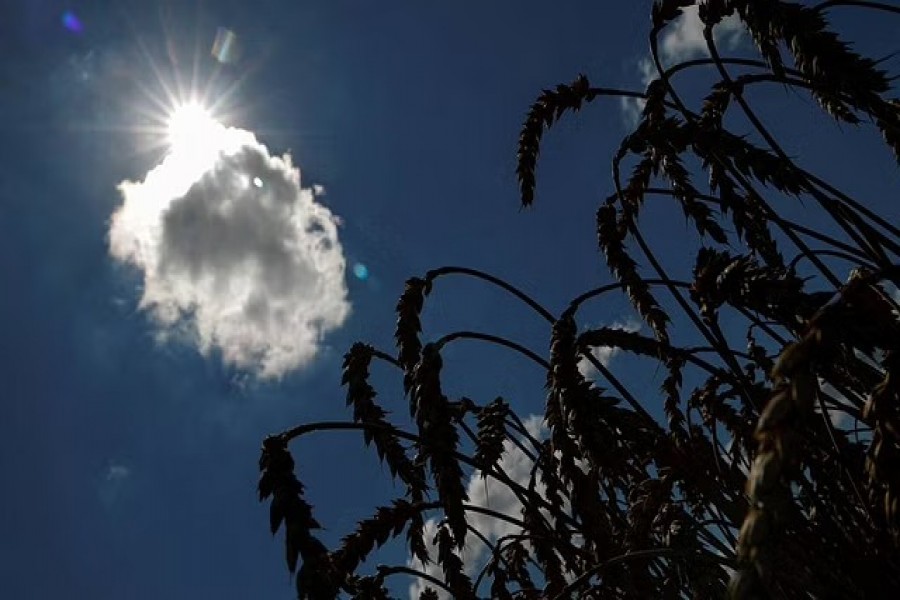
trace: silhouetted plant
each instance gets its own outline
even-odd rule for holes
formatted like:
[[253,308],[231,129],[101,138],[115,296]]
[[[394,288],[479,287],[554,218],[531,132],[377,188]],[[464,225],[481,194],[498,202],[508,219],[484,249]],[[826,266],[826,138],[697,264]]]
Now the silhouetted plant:
[[[357,342],[345,356],[343,381],[353,421],[305,424],[264,441],[259,496],[271,500],[271,530],[285,529],[287,568],[296,571],[299,597],[387,598],[386,579],[397,575],[419,577],[426,586],[421,600],[447,595],[459,598],[682,598],[855,598],[900,597],[900,317],[885,284],[900,285],[900,231],[884,218],[797,164],[784,151],[748,103],[746,90],[771,82],[811,95],[834,120],[851,124],[872,123],[900,161],[900,109],[879,61],[861,56],[828,27],[827,14],[840,7],[898,15],[900,8],[876,2],[832,0],[811,6],[777,0],[708,0],[698,4],[710,57],[663,66],[658,51],[658,36],[694,1],[662,0],[653,5],[650,45],[657,76],[643,93],[593,87],[585,76],[542,93],[529,111],[518,144],[518,175],[523,207],[535,202],[537,160],[543,133],[565,114],[602,97],[630,97],[643,103],[640,119],[613,157],[614,193],[601,203],[596,214],[598,244],[615,282],[580,294],[558,317],[505,281],[474,269],[446,267],[409,280],[397,305],[396,356]],[[312,534],[317,527],[286,445],[306,432],[356,428],[406,490],[403,496],[376,510],[330,551]],[[442,349],[458,338],[473,338],[521,353],[546,373],[546,441],[532,436],[503,397],[484,403],[447,397],[441,385]],[[547,321],[552,338],[547,359],[506,338],[462,330],[423,345],[420,316],[435,280],[453,276],[474,277],[511,293]],[[673,199],[704,242],[690,277],[674,278],[662,265],[638,223],[649,196]],[[602,346],[656,360],[666,371],[658,403],[642,401],[591,352]],[[579,331],[578,312],[587,301],[622,291],[654,335],[606,328]],[[402,374],[414,430],[401,430],[378,404],[368,375],[372,359],[388,363]],[[468,503],[465,480],[474,473],[507,487],[523,506],[521,514],[506,515]],[[741,20],[763,60],[721,57],[712,31],[726,16]],[[408,566],[380,566],[361,576],[361,565],[378,547],[405,534],[409,555],[441,567],[432,573]],[[783,197],[801,199],[824,212],[840,235],[813,229],[780,214],[774,202]],[[673,82],[680,73],[700,68],[717,75],[698,111],[687,107]],[[500,466],[504,450],[515,445],[535,462],[529,481],[516,481]],[[514,523],[519,533],[491,541],[471,524],[473,514]],[[474,535],[490,549],[483,564],[466,566],[459,550]],[[761,145],[724,128],[729,111],[737,111],[752,125]],[[591,361],[608,391],[587,382],[578,365]],[[686,164],[700,164],[709,181],[700,189]],[[433,540],[425,538],[426,517],[440,520]],[[658,419],[646,407],[662,406]],[[742,337],[746,351],[733,346]]]

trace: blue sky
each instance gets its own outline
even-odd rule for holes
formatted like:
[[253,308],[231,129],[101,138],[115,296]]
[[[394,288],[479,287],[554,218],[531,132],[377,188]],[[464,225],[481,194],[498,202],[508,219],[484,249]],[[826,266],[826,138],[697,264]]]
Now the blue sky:
[[[344,351],[358,338],[391,350],[395,301],[406,278],[445,264],[467,265],[490,271],[523,288],[555,312],[577,293],[610,280],[595,247],[592,215],[597,202],[611,191],[608,160],[627,126],[627,113],[613,100],[562,121],[543,146],[536,208],[522,213],[518,207],[514,160],[516,138],[527,108],[541,89],[585,73],[598,85],[640,87],[649,3],[567,2],[560,6],[509,0],[467,6],[446,2],[378,3],[342,0],[94,1],[4,0],[0,25],[0,272],[1,471],[7,492],[0,497],[0,593],[6,598],[203,598],[292,598],[281,543],[267,532],[267,509],[255,499],[258,449],[263,436],[302,421],[344,417],[339,361]],[[220,107],[215,116],[226,126],[250,132],[268,149],[245,154],[248,162],[290,153],[304,189],[321,184],[326,194],[296,193],[341,218],[324,229],[349,267],[339,282],[301,279],[283,297],[320,290],[329,302],[314,297],[297,318],[332,319],[328,332],[282,364],[279,378],[258,380],[254,357],[268,344],[217,329],[204,356],[189,332],[168,328],[139,304],[148,289],[146,265],[110,254],[110,226],[126,200],[117,188],[122,181],[140,182],[164,158],[166,86],[189,89],[192,78]],[[385,473],[352,434],[336,434],[298,442],[294,456],[330,539],[335,539],[391,491]],[[852,134],[836,156],[821,145],[838,133],[813,116],[813,106],[775,91],[760,97],[774,126],[784,125],[788,146],[852,191],[878,198],[896,182],[892,159],[863,135]],[[425,315],[427,333],[470,327],[505,334],[543,352],[549,331],[539,318],[483,284],[449,277],[436,286]],[[447,354],[447,371],[459,375],[447,388],[485,401],[503,393],[523,415],[541,410],[543,376],[513,356],[461,345]],[[646,226],[670,255],[698,245],[683,222],[650,213]],[[223,66],[208,53],[219,27],[230,28],[242,45],[240,61]],[[614,299],[585,313],[586,324],[628,323],[631,315],[624,300]],[[384,405],[403,410],[399,379],[383,369],[375,374]],[[286,173],[265,162],[263,190],[290,189]],[[177,265],[166,285],[187,281],[188,257],[162,245]],[[895,29],[885,26],[868,34],[865,42],[888,52]],[[158,305],[185,300],[169,286],[157,295]],[[862,185],[858,169],[890,174]],[[182,242],[221,238],[189,229]],[[262,277],[264,296],[278,287],[272,274]],[[215,322],[231,305],[204,312]],[[874,23],[856,20],[847,25],[860,32]],[[356,264],[365,265],[368,278],[353,275]],[[653,390],[639,371],[630,377]]]

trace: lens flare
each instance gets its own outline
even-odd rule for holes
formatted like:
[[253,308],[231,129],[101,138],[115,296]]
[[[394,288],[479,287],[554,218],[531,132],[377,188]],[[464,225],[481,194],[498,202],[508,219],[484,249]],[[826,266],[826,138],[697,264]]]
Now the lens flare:
[[233,31],[223,27],[219,27],[211,51],[211,55],[218,61],[223,64],[234,64],[240,59],[240,49],[237,36]]
[[369,275],[369,271],[366,265],[362,263],[356,263],[353,267],[353,273],[359,280],[364,281],[368,279]]
[[83,26],[81,22],[74,12],[70,11],[66,11],[62,16],[61,19],[63,27],[73,33],[79,34],[83,32]]

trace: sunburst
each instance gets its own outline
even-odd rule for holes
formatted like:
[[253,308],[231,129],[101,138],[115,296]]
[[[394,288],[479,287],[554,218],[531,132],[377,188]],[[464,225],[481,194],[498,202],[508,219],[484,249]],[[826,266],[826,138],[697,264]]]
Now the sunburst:
[[175,106],[169,115],[167,121],[167,143],[172,152],[192,152],[205,153],[215,150],[219,132],[223,126],[214,117],[210,110],[197,101],[189,101],[189,102]]

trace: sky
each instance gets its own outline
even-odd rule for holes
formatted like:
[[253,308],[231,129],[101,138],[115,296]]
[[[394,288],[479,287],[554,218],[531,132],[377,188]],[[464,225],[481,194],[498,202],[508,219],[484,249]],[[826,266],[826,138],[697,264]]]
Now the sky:
[[[7,492],[0,497],[0,594],[5,598],[266,598],[293,598],[280,538],[269,535],[267,507],[258,503],[255,490],[259,445],[265,436],[302,422],[346,418],[340,376],[341,355],[358,339],[391,350],[395,304],[405,279],[443,265],[464,265],[491,272],[526,290],[555,313],[580,292],[610,280],[595,246],[592,211],[611,190],[609,159],[638,108],[609,99],[565,119],[544,139],[535,208],[519,210],[514,148],[526,110],[542,89],[586,74],[597,85],[640,89],[645,84],[649,3],[504,1],[486,3],[239,0],[0,0],[0,382],[0,468]],[[866,131],[841,131],[818,117],[811,102],[775,90],[759,95],[763,114],[807,164],[896,218],[897,208],[884,200],[897,183],[894,163]],[[352,434],[315,435],[292,446],[299,474],[332,543],[394,491],[383,468]],[[461,276],[437,282],[424,314],[426,338],[463,328],[503,334],[545,353],[549,331],[539,317],[498,291]],[[447,392],[487,401],[502,394],[523,417],[542,411],[544,376],[515,356],[461,342],[446,353]],[[643,223],[668,256],[681,256],[699,243],[681,221],[650,210]],[[640,328],[625,301],[618,297],[586,309],[582,325]],[[673,60],[702,52],[688,18],[668,31],[661,48]],[[887,55],[897,28],[868,18],[845,20],[849,31],[866,32],[864,43]],[[372,371],[384,406],[403,412],[401,379],[380,366]],[[658,382],[609,350],[598,352],[650,394]],[[734,52],[750,52],[739,27],[726,23],[719,39]],[[685,90],[700,92],[702,79],[685,78]]]

